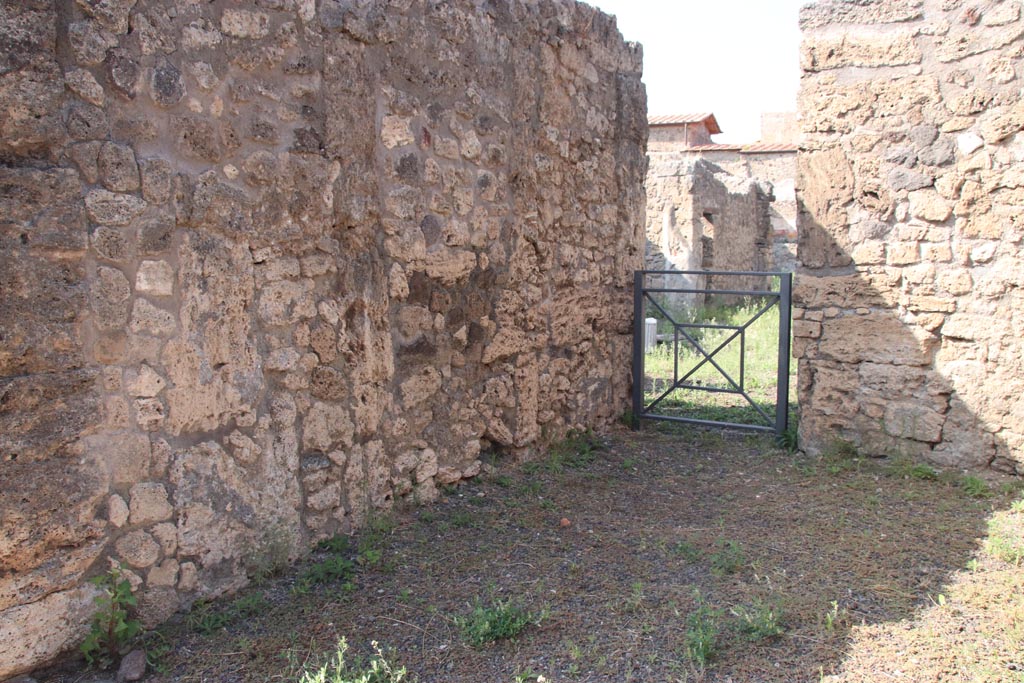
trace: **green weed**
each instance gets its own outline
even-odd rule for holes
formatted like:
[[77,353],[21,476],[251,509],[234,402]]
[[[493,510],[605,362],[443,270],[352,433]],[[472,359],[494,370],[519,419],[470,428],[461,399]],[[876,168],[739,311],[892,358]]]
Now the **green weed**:
[[680,540],[671,546],[670,550],[672,554],[683,559],[687,562],[696,562],[700,557],[700,551],[695,545],[685,540]]
[[105,574],[95,577],[90,581],[102,591],[95,599],[96,610],[90,630],[79,649],[90,665],[95,664],[103,668],[110,666],[141,632],[141,623],[132,617],[137,601],[131,590],[131,584],[122,574],[120,568],[115,566]]
[[242,559],[248,576],[255,584],[260,584],[284,572],[289,565],[293,547],[292,538],[287,528],[281,524],[274,524],[262,530],[259,541],[247,550]]
[[228,609],[219,609],[211,602],[204,600],[198,600],[193,605],[186,620],[187,625],[191,630],[204,635],[210,635],[226,627],[232,623],[232,616]]
[[847,614],[846,609],[841,607],[837,601],[831,601],[829,610],[825,614],[823,618],[824,625],[827,632],[833,633],[840,624],[845,621]]
[[720,613],[706,604],[700,594],[696,592],[697,608],[687,616],[684,643],[686,657],[693,662],[703,667],[712,661],[717,653],[720,630],[719,625]]
[[737,630],[748,640],[757,641],[775,638],[781,636],[784,632],[781,610],[776,607],[759,600],[748,606],[738,606],[729,610],[736,619]]
[[297,585],[305,589],[318,585],[327,584],[339,581],[348,581],[353,576],[355,569],[354,563],[345,557],[337,556],[331,556],[307,567],[300,576]]
[[496,601],[486,605],[478,599],[474,603],[469,614],[456,616],[452,619],[465,641],[473,647],[480,647],[488,643],[515,637],[531,624],[539,624],[545,615],[537,615],[510,601]]
[[377,642],[372,642],[374,653],[366,666],[351,666],[344,660],[349,647],[343,637],[338,643],[333,657],[321,666],[311,671],[307,669],[303,670],[299,683],[400,683],[408,675],[405,667],[397,668],[387,660]]
[[993,495],[992,491],[987,482],[977,476],[971,475],[965,475],[960,480],[959,485],[966,495],[973,498],[988,498]]
[[334,554],[347,554],[350,550],[350,541],[349,537],[342,535],[335,535],[330,538],[322,540],[316,545],[316,550],[325,551]]
[[735,573],[741,570],[746,563],[745,554],[740,543],[731,540],[719,539],[716,544],[718,549],[710,556],[711,572],[717,576],[722,576]]
[[563,472],[566,468],[577,469],[587,466],[595,460],[597,451],[601,448],[601,442],[591,430],[582,431],[570,430],[563,440],[553,443],[549,448],[547,461],[544,466],[551,472]]

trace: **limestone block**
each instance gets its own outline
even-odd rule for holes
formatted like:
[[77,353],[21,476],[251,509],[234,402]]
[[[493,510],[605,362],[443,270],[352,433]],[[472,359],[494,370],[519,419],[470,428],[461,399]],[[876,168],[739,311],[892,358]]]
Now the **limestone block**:
[[137,292],[153,296],[171,296],[173,292],[175,274],[172,266],[166,261],[145,260],[140,263],[136,276],[135,288]]
[[147,299],[137,298],[134,303],[129,329],[133,332],[139,334],[147,334],[158,337],[168,337],[174,334],[176,326],[173,314],[152,304]]
[[304,450],[317,451],[325,453],[330,452],[336,445],[346,449],[351,446],[355,429],[348,410],[345,406],[325,403],[317,401],[311,407],[303,421],[302,440],[302,446]]
[[421,404],[429,399],[439,391],[443,383],[442,375],[436,368],[426,367],[417,374],[403,381],[400,386],[403,403],[407,409]]
[[145,569],[156,563],[159,558],[160,548],[150,534],[142,530],[136,530],[124,535],[115,542],[115,549],[120,557],[132,567],[139,569]]
[[167,520],[172,516],[173,510],[168,501],[168,495],[165,487],[162,483],[147,482],[137,484],[132,487],[130,493],[130,508],[131,514],[130,521],[131,525],[146,525]]
[[414,144],[416,140],[412,132],[409,118],[389,115],[384,117],[382,121],[380,138],[382,143],[386,148],[391,149],[396,147]]
[[889,402],[885,410],[884,427],[886,432],[893,436],[932,443],[941,441],[945,415],[936,411],[930,407],[919,403],[899,402]]
[[65,74],[65,83],[69,89],[84,100],[96,106],[101,107],[105,105],[105,93],[102,87],[88,70],[79,68],[71,71]]
[[166,560],[150,569],[147,576],[146,585],[152,587],[173,587],[177,585],[178,581],[180,564],[177,560],[172,558]]
[[816,322],[804,320],[797,320],[792,322],[792,333],[794,337],[818,338],[821,334],[821,324]]
[[316,303],[312,295],[312,291],[314,286],[311,280],[281,281],[272,283],[266,286],[261,290],[258,303],[258,309],[261,319],[270,325],[293,325],[303,320],[312,318],[317,315]]
[[127,225],[144,211],[147,204],[143,199],[133,195],[116,193],[105,190],[96,189],[89,192],[85,198],[85,204],[89,217],[96,223],[119,226]]
[[812,35],[805,37],[801,47],[801,66],[805,72],[814,72],[851,66],[864,67],[897,66],[921,63],[922,53],[914,39],[914,34],[909,31],[898,31],[881,33],[852,29],[848,29],[838,34],[816,36]]
[[833,24],[885,24],[905,22],[921,18],[923,14],[923,0],[893,0],[889,2],[853,3],[840,0],[828,0],[807,5],[801,8],[799,21],[801,30],[805,31]]
[[934,335],[915,326],[902,324],[896,318],[884,313],[871,313],[864,316],[846,316],[837,318],[822,325],[822,331],[818,349],[821,357],[847,363],[870,362],[920,366],[929,363],[938,341]]
[[221,31],[228,36],[246,39],[259,39],[269,34],[269,17],[266,13],[239,9],[225,9],[221,19]]
[[30,670],[39,664],[50,660],[68,649],[71,644],[79,642],[86,636],[95,609],[94,600],[99,594],[99,589],[90,583],[72,589],[52,594],[38,601],[14,607],[0,612],[0,641],[6,644],[0,651],[0,677],[6,678]]
[[911,216],[933,222],[944,222],[951,214],[951,208],[948,202],[940,197],[936,191],[929,189],[924,189],[908,193],[908,197],[910,204],[909,208]]
[[128,505],[120,495],[112,494],[108,500],[108,509],[107,516],[108,520],[114,527],[119,528],[125,524],[128,520],[129,514],[129,509]]
[[198,570],[196,566],[193,562],[182,562],[179,568],[179,573],[178,590],[185,593],[189,593],[195,591],[198,586]]
[[103,330],[114,330],[122,328],[127,321],[128,303],[130,296],[130,288],[127,278],[120,270],[104,266],[100,266],[97,270],[97,279],[91,290],[92,308],[96,315],[95,320],[97,327]]

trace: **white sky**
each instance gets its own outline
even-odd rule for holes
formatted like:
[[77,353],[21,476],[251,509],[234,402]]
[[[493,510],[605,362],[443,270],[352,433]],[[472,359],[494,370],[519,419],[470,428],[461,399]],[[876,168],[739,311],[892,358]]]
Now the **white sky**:
[[589,4],[617,17],[619,28],[625,39],[642,43],[644,50],[644,77],[648,98],[648,112],[652,114],[713,112],[724,134],[714,137],[716,142],[750,143],[759,139],[761,112],[795,111],[799,76],[798,50],[800,38],[798,27],[798,8],[810,0],[585,0]]

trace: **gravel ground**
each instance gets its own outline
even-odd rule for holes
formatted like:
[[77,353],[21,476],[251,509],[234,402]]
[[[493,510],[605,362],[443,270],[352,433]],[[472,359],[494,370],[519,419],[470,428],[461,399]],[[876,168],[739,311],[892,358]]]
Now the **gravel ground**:
[[[844,448],[820,459],[776,450],[764,437],[647,426],[639,435],[622,429],[596,439],[593,451],[584,438],[536,462],[517,465],[497,457],[487,474],[449,491],[436,505],[392,512],[345,546],[323,549],[290,570],[209,606],[201,606],[146,639],[152,661],[146,681],[296,681],[334,652],[339,638],[347,638],[352,659],[366,658],[376,640],[389,660],[418,682],[631,681],[1024,681],[1024,592],[1021,568],[986,555],[982,547],[993,514],[1007,515],[1018,489],[1015,482],[995,482],[992,496],[964,486],[962,476],[885,460],[862,460]],[[529,622],[517,636],[475,646],[469,643],[461,622],[476,605],[494,617],[497,605],[521,608]],[[73,661],[35,676],[42,683],[84,683],[108,678]],[[1010,520],[1023,536],[1024,513]],[[323,574],[328,566],[341,567],[337,580]]]

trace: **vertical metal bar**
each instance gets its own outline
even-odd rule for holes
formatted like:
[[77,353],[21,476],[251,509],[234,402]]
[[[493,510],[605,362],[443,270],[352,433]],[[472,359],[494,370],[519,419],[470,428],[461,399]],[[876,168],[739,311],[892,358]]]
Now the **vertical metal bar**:
[[782,437],[788,428],[788,411],[790,362],[791,311],[792,297],[792,273],[783,273],[780,279],[779,302],[779,331],[777,392],[775,429],[777,437]]
[[639,270],[634,272],[633,296],[634,302],[633,366],[632,399],[632,429],[636,431],[640,430],[640,419],[643,409],[644,353],[644,326],[645,322],[643,298],[644,272]]
[[740,331],[740,353],[739,364],[740,362],[739,371],[739,385],[741,389],[745,389],[745,333],[746,329]]

